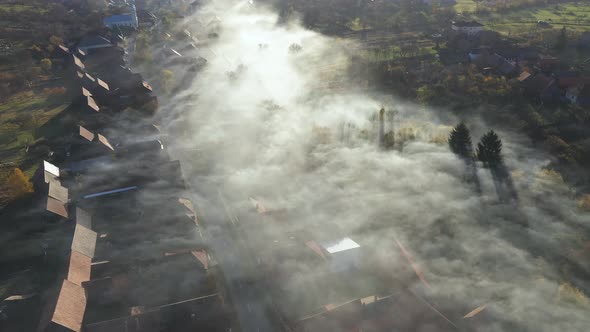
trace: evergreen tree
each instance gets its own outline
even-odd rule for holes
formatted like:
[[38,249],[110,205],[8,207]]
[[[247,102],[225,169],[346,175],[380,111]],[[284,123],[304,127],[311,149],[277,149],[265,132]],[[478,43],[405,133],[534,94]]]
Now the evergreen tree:
[[563,26],[559,35],[555,48],[559,50],[562,50],[567,47],[568,42],[567,31],[565,26]]
[[501,152],[502,146],[502,142],[494,131],[491,130],[483,136],[478,144],[476,153],[477,159],[491,166],[495,166],[501,163],[502,159]]
[[465,124],[462,122],[456,126],[451,132],[448,140],[449,146],[452,152],[464,158],[472,158],[472,143],[470,134],[469,130]]

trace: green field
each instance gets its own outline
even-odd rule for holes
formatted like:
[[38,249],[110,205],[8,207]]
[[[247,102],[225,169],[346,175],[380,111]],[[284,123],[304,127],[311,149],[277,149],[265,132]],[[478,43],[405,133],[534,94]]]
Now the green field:
[[[27,155],[26,148],[40,138],[35,135],[36,130],[43,125],[50,119],[64,110],[68,106],[54,98],[48,97],[41,93],[26,92],[15,96],[0,105],[0,179],[4,173],[15,167],[19,166],[28,158],[33,158]],[[30,167],[22,170],[29,175],[34,171],[33,167]]]
[[29,10],[38,11],[42,13],[46,12],[46,8],[41,8],[38,6],[29,5],[21,4],[0,4],[0,11],[9,12],[7,11],[12,11],[17,13],[25,10]]
[[[577,4],[573,3],[554,5],[537,6],[533,8],[511,10],[500,13],[494,13],[484,16],[476,17],[479,21],[485,24],[487,29],[494,30],[504,34],[516,34],[527,33],[535,29],[539,30],[560,29],[565,26],[569,31],[590,31],[590,3],[586,3],[578,2]],[[551,28],[542,29],[537,27],[537,21],[545,21],[551,24]]]
[[474,12],[476,7],[475,1],[471,0],[457,0],[455,5],[454,7],[456,12],[459,13],[467,13]]

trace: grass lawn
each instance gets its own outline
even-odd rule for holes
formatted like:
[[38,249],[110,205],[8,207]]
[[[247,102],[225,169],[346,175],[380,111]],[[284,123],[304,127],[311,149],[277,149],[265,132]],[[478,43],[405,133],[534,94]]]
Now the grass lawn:
[[[19,167],[28,158],[34,158],[34,156],[27,156],[26,147],[42,137],[35,137],[35,131],[53,117],[62,112],[68,105],[58,98],[49,97],[41,93],[34,93],[30,91],[15,95],[5,102],[0,105],[0,179],[7,172],[15,167]],[[29,176],[34,172],[34,167],[22,170]]]
[[22,4],[18,4],[0,3],[0,11],[13,11],[18,13],[19,12],[26,10],[33,10],[42,13],[46,12],[46,9],[38,6],[28,5]]
[[486,28],[497,31],[504,34],[517,34],[529,32],[533,29],[537,29],[537,21],[545,21],[550,23],[552,27],[546,29],[561,29],[564,25],[570,31],[590,31],[590,2],[578,2],[577,4],[571,3],[556,5],[546,5],[508,11],[501,13],[495,13],[485,16],[477,17],[478,20],[486,25]]
[[455,5],[454,7],[456,12],[459,13],[467,13],[474,12],[476,7],[475,1],[471,0],[457,0]]

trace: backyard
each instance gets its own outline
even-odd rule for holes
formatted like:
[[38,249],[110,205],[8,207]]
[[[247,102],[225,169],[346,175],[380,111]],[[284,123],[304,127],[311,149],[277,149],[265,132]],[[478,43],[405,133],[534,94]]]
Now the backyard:
[[34,172],[36,167],[36,163],[27,163],[40,157],[39,155],[34,155],[28,151],[28,147],[43,138],[38,136],[37,129],[39,128],[52,118],[63,111],[68,105],[64,104],[63,95],[64,91],[59,88],[53,88],[51,89],[45,89],[36,93],[32,91],[23,92],[15,95],[6,101],[0,103],[0,178],[3,178],[8,172],[16,167],[25,167],[21,170],[30,177]]

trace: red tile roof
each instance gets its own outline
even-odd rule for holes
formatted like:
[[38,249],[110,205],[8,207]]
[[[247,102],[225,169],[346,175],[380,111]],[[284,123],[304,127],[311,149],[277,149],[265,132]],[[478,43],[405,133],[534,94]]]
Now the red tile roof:
[[87,302],[85,291],[82,287],[67,280],[64,280],[60,291],[54,313],[53,312],[52,322],[56,323],[69,329],[77,332],[81,331]]

